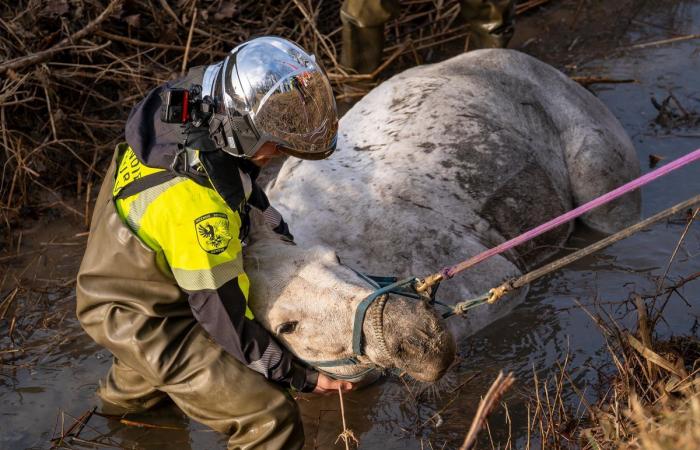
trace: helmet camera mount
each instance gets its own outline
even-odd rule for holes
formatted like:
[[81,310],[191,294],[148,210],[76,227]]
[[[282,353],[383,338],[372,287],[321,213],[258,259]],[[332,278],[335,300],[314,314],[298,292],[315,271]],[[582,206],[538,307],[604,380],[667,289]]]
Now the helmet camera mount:
[[259,136],[247,115],[238,115],[231,117],[224,112],[216,112],[217,108],[216,101],[209,95],[202,97],[202,85],[194,84],[189,89],[171,88],[164,91],[161,95],[161,108],[160,117],[162,122],[185,125],[189,129],[207,126],[211,138],[216,148],[237,157],[251,157],[259,147]]
[[161,113],[160,117],[162,122],[167,123],[191,124],[195,127],[199,127],[209,122],[213,112],[215,104],[214,99],[209,95],[202,97],[202,85],[194,84],[189,89],[171,88],[164,91],[161,95]]

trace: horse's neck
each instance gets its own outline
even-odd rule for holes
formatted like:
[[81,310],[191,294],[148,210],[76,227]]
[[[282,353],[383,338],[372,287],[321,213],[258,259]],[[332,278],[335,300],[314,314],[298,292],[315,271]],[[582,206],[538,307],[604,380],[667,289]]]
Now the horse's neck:
[[304,247],[279,238],[277,234],[273,235],[263,235],[251,241],[244,251],[244,263],[246,271],[251,278],[251,282],[268,285],[283,286],[302,279],[313,284],[319,289],[330,288],[337,292],[348,290],[352,291],[356,288],[357,282],[354,275],[350,271],[337,270],[333,268],[337,263],[336,253],[331,249],[322,245],[315,245],[311,247]]
[[282,239],[275,233],[270,231],[269,235],[267,232],[253,234],[248,244],[244,250],[244,263],[246,270],[250,275],[259,272],[272,276],[280,277],[285,276],[293,276],[285,272],[291,272],[291,268],[299,264],[300,257],[303,250],[294,245],[294,244]]

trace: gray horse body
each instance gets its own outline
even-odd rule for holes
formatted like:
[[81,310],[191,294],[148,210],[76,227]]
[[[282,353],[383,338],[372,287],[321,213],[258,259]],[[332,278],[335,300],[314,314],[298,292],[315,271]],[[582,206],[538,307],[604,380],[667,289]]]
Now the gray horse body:
[[[634,147],[618,121],[597,98],[553,68],[520,52],[504,50],[473,51],[437,64],[410,69],[381,84],[360,101],[341,120],[337,153],[325,161],[287,160],[269,191],[271,201],[283,212],[301,246],[321,244],[335,248],[343,262],[367,273],[406,276],[423,276],[496,245],[616,187],[640,174]],[[442,285],[439,295],[443,301],[453,302],[479,295],[503,281],[541,263],[565,243],[573,228],[570,223],[508,253],[490,259]],[[640,197],[635,193],[582,218],[588,226],[609,233],[638,218]],[[510,311],[527,294],[523,289],[496,305],[478,308],[452,329],[462,336],[469,335]]]

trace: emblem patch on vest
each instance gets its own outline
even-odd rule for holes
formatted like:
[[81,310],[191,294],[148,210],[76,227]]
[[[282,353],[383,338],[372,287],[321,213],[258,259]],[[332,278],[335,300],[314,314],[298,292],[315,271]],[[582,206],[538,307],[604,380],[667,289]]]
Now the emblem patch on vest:
[[229,221],[227,215],[223,213],[213,212],[199,217],[193,222],[196,230],[198,242],[201,248],[205,251],[212,254],[219,254],[225,251],[231,239],[231,235],[229,231]]

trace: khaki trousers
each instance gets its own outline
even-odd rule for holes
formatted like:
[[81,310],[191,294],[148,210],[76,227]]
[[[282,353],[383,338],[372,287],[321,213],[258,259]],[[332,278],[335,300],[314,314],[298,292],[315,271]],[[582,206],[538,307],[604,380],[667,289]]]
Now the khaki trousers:
[[183,361],[173,361],[174,375],[164,380],[146,376],[150,370],[146,367],[132,368],[116,357],[110,371],[100,385],[98,395],[107,403],[132,412],[147,410],[167,396],[189,417],[229,436],[228,449],[285,449],[302,448],[304,440],[303,430],[296,403],[287,392],[266,380],[260,375],[244,366],[211,341],[202,330],[188,345],[188,352],[193,353]]

